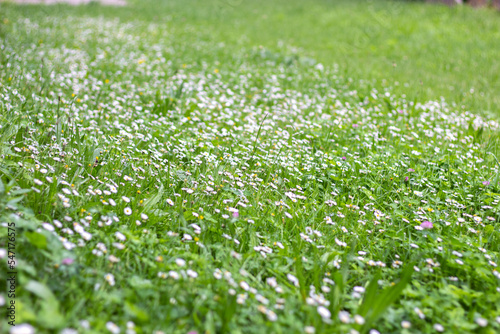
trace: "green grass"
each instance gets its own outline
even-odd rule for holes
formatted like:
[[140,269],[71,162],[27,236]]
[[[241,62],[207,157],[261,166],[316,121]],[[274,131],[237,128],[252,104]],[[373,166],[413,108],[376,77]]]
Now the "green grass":
[[16,328],[2,320],[0,331],[15,333],[22,326],[38,333],[297,333],[497,333],[500,329],[500,231],[498,226],[500,215],[498,92],[499,13],[401,2],[251,1],[211,1],[136,2],[124,8],[0,5],[0,224],[0,280],[5,283],[10,261],[16,259],[17,286],[14,299],[4,287],[0,292],[1,309],[16,300]]
[[207,4],[197,11],[198,5],[171,3],[166,9],[173,23],[182,25],[191,24],[196,32],[201,32],[195,27],[200,25],[205,33],[202,38],[214,42],[224,41],[229,45],[236,44],[242,47],[260,45],[275,50],[278,43],[299,49],[299,53],[310,57],[326,65],[338,64],[343,74],[353,79],[377,80],[377,86],[389,86],[412,99],[438,99],[442,96],[469,110],[477,112],[489,111],[498,114],[500,84],[498,55],[500,51],[500,13],[490,10],[476,10],[464,7],[431,6],[419,3],[407,3],[400,1],[295,1],[251,2],[234,0],[231,6],[222,1],[207,10]]
[[[221,1],[167,1],[152,5],[146,0],[128,8],[75,8],[57,7],[56,11],[82,16],[102,14],[112,18],[116,15],[122,18],[158,22],[168,27],[177,41],[186,45],[197,41],[212,44],[224,43],[233,51],[261,46],[273,51],[279,50],[281,45],[295,49],[299,55],[309,57],[328,66],[338,64],[342,74],[349,78],[374,81],[377,87],[392,87],[398,94],[405,94],[411,99],[436,100],[442,97],[464,109],[480,113],[499,113],[500,69],[498,59],[500,52],[500,14],[493,10],[457,6],[452,8],[445,6],[399,1],[259,1],[223,0]],[[40,15],[38,6],[15,11],[31,16]],[[178,50],[180,58],[196,56],[189,50]]]

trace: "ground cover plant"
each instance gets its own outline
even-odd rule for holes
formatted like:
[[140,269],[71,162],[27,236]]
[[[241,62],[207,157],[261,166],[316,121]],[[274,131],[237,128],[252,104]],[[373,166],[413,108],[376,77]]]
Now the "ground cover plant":
[[[411,94],[395,84],[349,74],[341,64],[325,63],[323,54],[282,41],[272,46],[254,44],[251,36],[238,42],[224,24],[219,29],[205,15],[220,8],[229,21],[243,17],[237,6],[250,6],[239,2],[199,6],[187,15],[186,3],[168,3],[163,7],[132,3],[126,8],[76,7],[49,7],[1,5],[0,82],[0,224],[0,280],[7,282],[10,256],[16,260],[16,327],[2,320],[0,331],[16,333],[308,333],[496,333],[500,330],[499,215],[500,204],[498,146],[499,123],[489,107],[495,101],[485,84],[483,100]],[[450,10],[476,21],[478,12],[436,7],[438,12]],[[3,313],[11,299],[3,286],[0,295]],[[355,13],[349,3],[331,8]],[[404,9],[435,10],[408,3]],[[251,10],[280,16],[266,7]],[[494,25],[489,12],[484,12],[486,24]],[[493,40],[497,31],[482,37],[484,41]],[[160,7],[167,14],[155,21]],[[9,243],[15,243],[15,257],[9,251]],[[309,2],[321,9],[327,2]],[[499,66],[488,61],[479,68]],[[428,83],[439,92],[441,83]],[[483,51],[488,56],[494,46]],[[12,236],[8,226],[16,226]],[[389,3],[374,3],[381,8]]]

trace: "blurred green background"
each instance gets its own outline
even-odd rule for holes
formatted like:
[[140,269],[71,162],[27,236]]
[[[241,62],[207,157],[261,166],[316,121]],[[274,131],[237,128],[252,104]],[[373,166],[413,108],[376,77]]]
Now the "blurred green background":
[[[180,63],[192,62],[192,51],[186,48],[201,42],[207,45],[207,50],[198,50],[199,62],[216,62],[222,71],[233,54],[261,48],[268,51],[318,62],[326,66],[338,65],[340,73],[347,78],[370,81],[378,89],[392,87],[395,92],[420,101],[444,98],[449,102],[457,102],[457,107],[477,113],[500,114],[500,12],[492,9],[476,9],[466,6],[447,6],[416,1],[350,0],[249,0],[199,0],[139,1],[129,0],[129,6],[116,8],[91,5],[71,7],[66,5],[46,6],[16,6],[9,4],[0,4],[2,20],[11,16],[53,15],[53,13],[82,16],[99,14],[103,16],[154,22],[169,31]],[[213,45],[218,50],[210,50]]]

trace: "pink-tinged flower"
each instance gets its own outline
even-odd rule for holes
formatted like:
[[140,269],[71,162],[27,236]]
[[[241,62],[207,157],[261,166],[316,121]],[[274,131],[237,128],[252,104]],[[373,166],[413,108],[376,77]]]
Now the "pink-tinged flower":
[[64,258],[61,263],[64,265],[71,265],[74,261],[74,259],[70,258]]
[[186,334],[198,334],[198,332],[196,331],[190,331]]
[[359,125],[357,124],[353,124],[352,127],[355,128],[359,127]]
[[345,161],[346,160],[348,159],[345,157],[340,158]]
[[486,186],[490,185],[490,181],[486,181],[482,182],[483,185]]
[[405,182],[407,182],[409,181],[409,177],[405,177],[404,181],[405,179]]
[[423,221],[425,222],[422,222],[420,226],[425,229],[429,229],[433,228],[433,226],[432,222],[428,221]]
[[409,169],[406,171],[410,172],[414,172],[415,170],[411,168],[407,168]]
[[239,216],[239,212],[233,212],[232,216],[234,217],[232,218],[238,218]]

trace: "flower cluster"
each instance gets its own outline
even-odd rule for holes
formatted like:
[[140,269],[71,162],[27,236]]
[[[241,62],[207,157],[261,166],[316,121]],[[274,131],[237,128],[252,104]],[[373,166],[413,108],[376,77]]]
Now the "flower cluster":
[[[262,333],[275,324],[306,333],[341,331],[355,333],[369,324],[371,332],[400,332],[413,328],[421,332],[465,331],[488,327],[498,331],[500,314],[486,306],[500,292],[499,255],[499,166],[482,134],[498,135],[498,123],[439,101],[414,101],[361,84],[354,90],[335,68],[299,62],[290,66],[255,50],[243,50],[237,63],[197,62],[185,54],[185,64],[180,66],[174,43],[158,25],[141,22],[132,23],[86,18],[57,22],[57,39],[49,38],[56,31],[50,20],[20,18],[9,33],[13,35],[34,32],[43,43],[21,43],[1,39],[0,87],[1,135],[8,140],[0,144],[2,164],[14,173],[18,187],[30,189],[25,200],[39,221],[39,230],[56,238],[61,246],[59,297],[66,312],[75,306],[77,281],[89,302],[79,305],[80,327],[114,333],[135,331],[134,319],[157,326],[147,329],[173,332],[170,321],[180,328],[207,330],[253,325]],[[392,307],[391,321],[373,321],[362,309],[370,279],[380,272],[377,290],[390,289],[408,266],[414,270],[412,281]],[[223,46],[210,52],[223,53]]]

